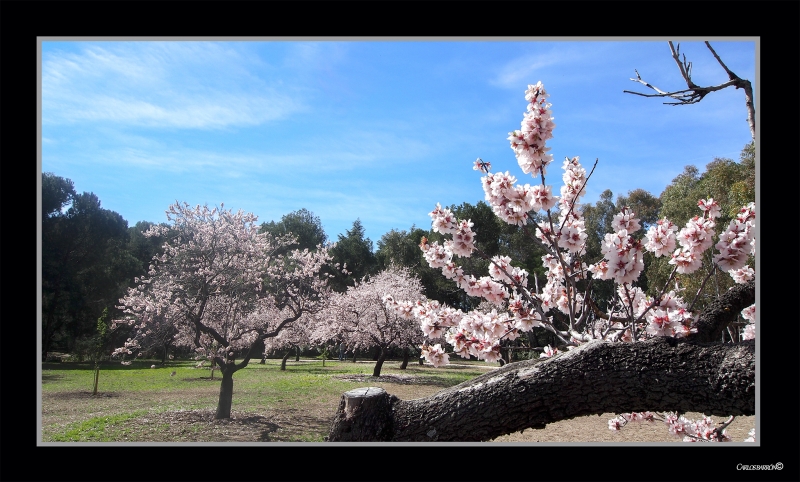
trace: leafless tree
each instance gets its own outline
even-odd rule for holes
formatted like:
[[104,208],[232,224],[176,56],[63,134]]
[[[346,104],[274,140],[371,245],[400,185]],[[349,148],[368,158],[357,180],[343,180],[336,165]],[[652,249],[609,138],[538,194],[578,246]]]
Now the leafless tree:
[[640,83],[655,91],[655,94],[646,94],[627,90],[623,92],[648,97],[664,97],[674,99],[676,102],[663,102],[668,105],[686,105],[700,102],[707,94],[733,86],[735,89],[744,88],[746,105],[748,113],[747,119],[753,140],[755,140],[755,109],[751,82],[738,76],[728,68],[711,46],[707,40],[705,44],[718,62],[728,75],[729,81],[715,86],[702,87],[695,84],[691,77],[692,63],[687,61],[684,53],[681,61],[680,44],[675,47],[670,40],[669,44],[672,55],[687,85],[687,89],[670,92],[666,92],[643,80],[635,68],[636,77],[629,80]]

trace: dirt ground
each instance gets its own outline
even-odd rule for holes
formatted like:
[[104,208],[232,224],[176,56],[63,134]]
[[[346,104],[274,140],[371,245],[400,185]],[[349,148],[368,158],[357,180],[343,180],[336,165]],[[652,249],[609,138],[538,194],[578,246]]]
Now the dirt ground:
[[[88,392],[42,393],[42,424],[44,435],[70,423],[101,415],[143,410],[146,414],[115,424],[115,440],[137,442],[271,442],[300,441],[319,442],[328,431],[337,403],[304,406],[302,409],[261,410],[257,412],[239,412],[234,409],[230,420],[213,420],[214,410],[174,410],[158,413],[151,411],[155,404],[153,394],[143,392],[126,394],[104,393],[94,397]],[[608,429],[608,420],[616,415],[610,413],[599,416],[590,416],[557,422],[539,430],[530,429],[496,438],[491,442],[580,442],[646,442],[655,443],[668,442],[681,443],[681,439],[670,434],[663,423],[631,423],[618,432]],[[369,381],[369,385],[381,387],[402,399],[413,399],[428,396],[438,391],[439,387],[416,383],[412,376],[383,376],[381,382]],[[747,437],[748,431],[755,426],[755,417],[738,417],[727,430],[733,441],[741,442]],[[163,398],[165,394],[159,394],[158,404],[162,406],[173,403],[177,406],[191,394],[183,393],[173,400]],[[216,398],[216,390],[198,386],[196,396]],[[353,376],[354,388],[368,380]],[[686,414],[687,418],[700,418],[702,414]],[[714,416],[715,422],[723,419]]]

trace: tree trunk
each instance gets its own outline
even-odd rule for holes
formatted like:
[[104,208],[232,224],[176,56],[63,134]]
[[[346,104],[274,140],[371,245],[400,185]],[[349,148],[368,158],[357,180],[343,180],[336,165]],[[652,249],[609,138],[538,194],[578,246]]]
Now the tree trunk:
[[353,354],[352,362],[355,363],[357,362],[356,357],[356,351],[354,347]]
[[297,346],[296,349],[296,353],[295,362],[299,362],[300,360],[300,356],[301,350],[299,346]]
[[372,377],[379,377],[381,372],[382,366],[387,356],[388,352],[386,348],[380,347],[379,355],[375,365]]
[[98,390],[98,386],[100,369],[100,363],[95,363],[94,372],[93,387],[93,391],[92,396],[97,395]]
[[221,383],[217,409],[215,414],[214,419],[226,419],[230,418],[231,412],[233,389],[233,379],[232,377],[235,369],[231,363],[230,366],[220,365],[220,370],[222,374],[222,379]]
[[401,370],[405,370],[407,367],[409,360],[409,349],[410,348],[406,347],[403,350],[403,357],[402,362],[399,368]]
[[698,329],[696,333],[688,335],[686,339],[699,342],[715,342],[719,340],[724,330],[728,327],[730,323],[735,322],[743,309],[755,303],[755,278],[744,284],[737,284],[730,289],[704,309],[694,326]]
[[286,364],[287,360],[291,354],[291,348],[282,359],[280,370],[285,371],[286,367]]
[[637,343],[615,343],[595,341],[554,357],[513,363],[423,399],[401,400],[394,396],[369,390],[368,394],[379,398],[347,412],[348,392],[344,394],[327,439],[331,441],[484,441],[528,428],[543,428],[549,423],[581,416],[612,412],[663,411],[696,412],[719,416],[755,414],[755,342],[751,340],[737,344],[703,344],[667,338],[655,338]]

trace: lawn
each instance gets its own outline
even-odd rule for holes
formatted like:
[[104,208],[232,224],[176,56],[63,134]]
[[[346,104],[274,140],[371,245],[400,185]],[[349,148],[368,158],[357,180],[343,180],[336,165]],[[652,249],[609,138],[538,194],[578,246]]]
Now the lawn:
[[[377,386],[402,399],[421,398],[475,377],[499,365],[482,362],[457,360],[456,365],[438,368],[410,363],[406,370],[399,370],[400,361],[386,361],[380,378],[371,377],[374,362],[345,362],[302,359],[298,362],[288,361],[286,371],[280,371],[280,360],[267,360],[266,364],[252,364],[234,375],[232,417],[228,420],[213,420],[221,380],[218,372],[212,380],[209,368],[197,369],[193,361],[170,361],[166,367],[150,368],[154,361],[138,361],[127,367],[115,362],[104,367],[100,374],[98,396],[92,396],[92,370],[88,364],[70,362],[42,364],[41,442],[71,442],[322,442],[328,432],[343,392],[361,387]],[[681,439],[671,435],[662,423],[633,424],[619,431],[608,430],[608,420],[617,414],[602,414],[561,421],[537,430],[532,429],[496,438],[494,442],[614,442],[680,443]],[[738,417],[728,430],[734,441],[743,441],[755,423],[755,417]],[[696,420],[702,414],[685,414]]]
[[345,362],[302,359],[298,362],[288,361],[286,371],[280,371],[280,360],[267,360],[266,364],[252,364],[235,374],[232,416],[231,420],[213,421],[219,389],[220,373],[216,372],[212,380],[209,368],[195,368],[194,361],[173,361],[163,367],[151,368],[152,360],[135,361],[132,366],[110,363],[100,373],[98,395],[91,396],[93,373],[90,364],[70,362],[42,364],[42,407],[41,442],[237,442],[304,441],[321,442],[327,433],[342,394],[346,391],[365,386],[378,386],[403,399],[420,398],[478,376],[497,364],[473,363],[436,369],[411,362],[405,370],[399,370],[400,361],[386,361],[380,378],[371,377],[374,362]]

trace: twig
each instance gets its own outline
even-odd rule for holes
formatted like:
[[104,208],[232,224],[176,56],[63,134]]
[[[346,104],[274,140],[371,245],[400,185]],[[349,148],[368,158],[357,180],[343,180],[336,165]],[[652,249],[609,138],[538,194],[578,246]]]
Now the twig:
[[700,102],[708,94],[732,86],[737,89],[741,88],[745,91],[746,105],[748,113],[747,121],[749,125],[752,139],[755,140],[755,110],[753,100],[752,86],[750,81],[739,77],[728,68],[706,40],[705,44],[714,57],[728,75],[729,81],[715,86],[702,87],[695,84],[691,78],[692,63],[687,61],[684,53],[682,60],[679,49],[680,45],[675,46],[669,41],[670,50],[675,61],[688,88],[684,90],[666,92],[643,80],[635,68],[636,78],[630,80],[641,84],[655,91],[655,94],[646,94],[638,92],[625,90],[622,92],[647,97],[669,97],[677,102],[664,102],[665,105],[687,105]]

